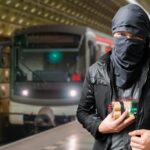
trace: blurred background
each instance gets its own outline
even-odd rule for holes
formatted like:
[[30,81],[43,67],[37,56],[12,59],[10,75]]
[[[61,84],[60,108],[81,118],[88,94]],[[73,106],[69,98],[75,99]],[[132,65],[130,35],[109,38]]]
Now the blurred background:
[[0,143],[3,145],[20,139],[49,129],[53,129],[59,126],[76,120],[76,111],[82,91],[82,86],[88,67],[94,63],[99,57],[108,52],[113,48],[113,43],[111,29],[111,21],[115,13],[120,7],[129,3],[133,3],[138,5],[144,9],[149,17],[150,9],[150,0],[63,0],[0,0]]

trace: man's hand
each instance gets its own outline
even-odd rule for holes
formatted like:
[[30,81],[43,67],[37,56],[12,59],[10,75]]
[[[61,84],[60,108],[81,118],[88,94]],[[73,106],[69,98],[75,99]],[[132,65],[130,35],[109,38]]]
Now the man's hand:
[[134,122],[135,118],[134,116],[129,117],[127,118],[128,113],[126,110],[118,119],[114,120],[112,116],[112,113],[109,114],[101,123],[98,128],[99,132],[106,134],[107,133],[117,133],[119,132]]
[[130,144],[132,148],[132,150],[150,150],[150,130],[146,130],[142,129],[140,130],[136,130],[132,132],[129,133],[129,134],[131,137],[131,142]]

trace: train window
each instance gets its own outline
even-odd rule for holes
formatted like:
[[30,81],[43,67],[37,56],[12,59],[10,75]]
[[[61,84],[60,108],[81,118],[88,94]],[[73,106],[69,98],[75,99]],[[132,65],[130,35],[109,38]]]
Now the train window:
[[[19,70],[15,72],[16,76],[16,80],[20,82],[20,80],[35,81],[44,81],[42,80],[51,81],[62,81],[66,82],[72,80],[71,79],[71,75],[75,73],[77,70],[78,60],[81,62],[79,59],[81,58],[77,52],[55,51],[41,52],[43,51],[38,52],[38,53],[34,51],[33,52],[23,51],[16,57],[20,57],[22,59],[16,59],[19,60],[15,62],[17,63],[16,66],[20,69],[16,69]],[[21,77],[20,76],[20,72],[22,76],[23,75],[25,76]],[[18,76],[19,73],[19,78]]]

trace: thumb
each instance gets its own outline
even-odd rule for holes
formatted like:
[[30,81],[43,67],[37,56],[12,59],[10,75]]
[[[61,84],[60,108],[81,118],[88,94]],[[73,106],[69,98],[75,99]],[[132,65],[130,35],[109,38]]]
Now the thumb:
[[108,114],[107,117],[108,118],[113,118],[113,113],[112,112]]
[[135,130],[131,132],[129,132],[130,137],[131,136],[141,136],[143,134],[143,130]]

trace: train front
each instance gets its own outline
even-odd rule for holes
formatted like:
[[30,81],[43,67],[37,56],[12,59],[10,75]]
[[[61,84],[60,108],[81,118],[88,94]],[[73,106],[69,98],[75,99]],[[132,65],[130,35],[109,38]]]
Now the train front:
[[14,42],[12,54],[12,65],[11,78],[12,84],[11,88],[12,106],[12,112],[14,112],[13,107],[19,108],[16,113],[25,114],[38,114],[44,107],[52,109],[54,115],[68,115],[75,116],[76,107],[79,101],[81,95],[82,87],[83,80],[85,72],[85,68],[84,61],[85,61],[84,54],[81,50],[81,36],[73,34],[60,33],[55,33],[49,34],[45,32],[44,34],[38,33],[32,33],[24,34],[20,33],[14,37]]
[[79,100],[81,94],[81,90],[82,78],[81,74],[78,70],[77,72],[78,58],[79,58],[78,53],[74,52],[68,52],[62,51],[58,49],[52,49],[49,51],[35,51],[37,50],[31,51],[26,50],[21,53],[21,55],[17,58],[18,60],[18,64],[14,69],[14,77],[13,75],[14,81],[14,89],[13,93],[15,101],[19,101],[23,103],[25,103],[37,105],[51,105],[49,106],[58,105],[56,106],[65,105],[70,105],[77,104]]

